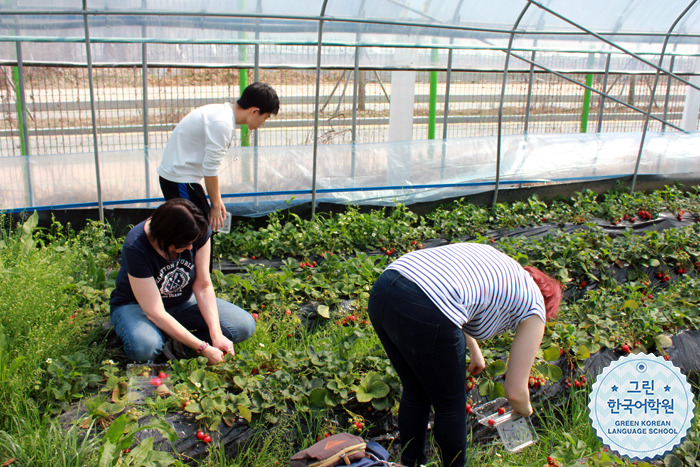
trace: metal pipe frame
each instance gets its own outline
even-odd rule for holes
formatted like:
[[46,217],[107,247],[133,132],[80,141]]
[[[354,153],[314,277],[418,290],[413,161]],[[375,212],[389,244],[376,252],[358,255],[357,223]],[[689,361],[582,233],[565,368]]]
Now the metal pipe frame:
[[35,206],[35,200],[31,172],[31,165],[29,160],[31,153],[31,147],[29,143],[27,112],[26,107],[26,98],[21,43],[16,43],[17,63],[19,77],[18,84],[19,88],[18,97],[20,105],[21,119],[22,123],[21,128],[21,137],[24,142],[23,146],[25,151],[23,155],[26,159],[26,178],[28,197],[30,206]]
[[496,205],[497,201],[500,177],[500,169],[502,153],[502,134],[503,110],[505,99],[505,92],[507,85],[508,72],[509,62],[512,50],[512,46],[515,35],[515,31],[530,5],[530,3],[527,3],[517,18],[511,31],[510,34],[504,67],[500,100],[498,115],[497,138],[496,167],[494,189],[494,194],[492,204],[494,206]]
[[[493,33],[501,35],[511,33],[512,29],[477,27],[436,22],[404,21],[395,20],[389,21],[378,19],[335,16],[331,18],[324,15],[318,16],[288,15],[253,13],[238,13],[184,12],[156,10],[148,11],[147,15],[140,11],[122,10],[91,10],[61,9],[42,13],[48,16],[81,16],[86,14],[94,16],[131,16],[142,17],[146,16],[161,17],[195,17],[199,24],[202,18],[238,18],[244,20],[263,19],[285,21],[332,21],[337,23],[390,25],[414,28],[419,28],[439,30],[454,30]],[[606,36],[623,37],[665,37],[668,33],[657,33],[645,31],[624,32],[614,31],[605,31]],[[550,35],[565,36],[580,35],[572,31],[539,31],[515,30],[516,34],[524,36],[531,35]],[[533,0],[526,0],[531,3],[572,25],[585,31],[585,29],[545,6],[540,2]],[[20,10],[7,10],[2,13],[9,16],[37,16],[41,14],[36,11]],[[700,38],[700,34],[676,33],[673,37]],[[620,48],[613,43],[602,38],[600,39],[616,48]],[[293,29],[308,31],[306,27]],[[404,3],[398,4],[405,8]]]
[[147,198],[151,198],[150,176],[150,166],[149,149],[150,145],[149,138],[149,121],[148,116],[149,112],[148,97],[148,85],[147,80],[148,76],[147,53],[147,44],[143,43],[142,46],[142,82],[143,102],[142,106],[143,118],[143,130],[144,152],[145,185]]
[[87,9],[87,0],[82,0],[84,13],[83,15],[87,64],[90,96],[91,117],[93,128],[93,138],[94,150],[95,170],[97,194],[98,202],[99,220],[104,223],[104,207],[102,201],[101,179],[100,172],[99,151],[97,133],[95,102],[91,48]]
[[320,80],[323,39],[323,30],[325,10],[327,6],[328,0],[324,0],[321,9],[321,13],[319,22],[318,37],[317,65],[316,72],[315,108],[314,123],[313,159],[312,176],[312,197],[311,201],[312,205],[311,216],[315,217],[316,201],[317,162],[318,152],[319,113],[320,105]]
[[[534,64],[530,65],[527,97],[523,134],[527,135],[529,130],[529,121],[531,105],[532,97],[532,92],[534,76]],[[534,63],[536,52],[532,50],[531,55],[531,59]]]
[[[600,95],[601,99],[599,114],[598,132],[602,127],[604,101],[608,99],[644,114],[645,118],[635,170],[630,191],[634,190],[649,123],[652,118],[662,123],[664,129],[668,126],[680,131],[679,127],[666,121],[671,78],[696,89],[700,88],[672,72],[675,55],[671,55],[670,66],[665,70],[663,66],[667,46],[671,37],[700,37],[693,34],[677,34],[672,32],[680,21],[698,1],[692,0],[666,33],[605,33],[611,36],[626,36],[665,37],[658,65],[646,59],[640,54],[634,53],[559,14],[535,0],[528,0],[511,29],[465,27],[454,24],[409,22],[405,21],[388,22],[379,20],[326,17],[328,0],[324,0],[319,17],[251,14],[230,14],[159,12],[148,12],[148,16],[199,16],[237,18],[268,19],[294,19],[318,22],[313,156],[312,199],[312,215],[315,215],[319,121],[320,85],[324,23],[329,21],[368,24],[392,24],[397,26],[420,27],[439,30],[443,29],[510,34],[507,49],[492,48],[506,53],[498,115],[496,174],[495,179],[493,205],[497,202],[502,154],[503,114],[510,58],[514,57],[530,64],[530,81],[525,128],[527,134],[532,81],[535,66]],[[530,5],[534,5],[604,43],[647,65],[655,70],[655,80],[648,109],[645,111],[606,94],[611,55],[608,51],[605,72],[605,79],[602,92],[565,76],[561,73],[536,63],[534,49],[530,60],[516,54],[513,46],[515,35],[535,34],[530,31],[519,31],[518,27]],[[83,10],[63,10],[50,13],[53,15],[82,15],[86,37],[75,42],[85,42],[90,93],[90,101],[98,202],[100,220],[104,220],[100,172],[93,76],[93,68],[88,16],[132,16],[140,13],[113,10],[106,12],[87,9],[87,0],[82,0]],[[142,42],[142,57],[144,104],[144,145],[146,153],[146,168],[148,180],[148,152],[147,53],[147,42],[161,43],[166,41],[135,39],[128,42]],[[443,140],[447,139],[449,100],[453,50],[464,48],[451,44],[422,47],[448,50],[448,61],[445,103],[443,122]],[[652,115],[653,103],[661,72],[668,76],[669,84],[667,88],[664,115],[661,119]],[[364,45],[358,45],[355,60],[355,95],[353,101],[353,145],[356,141],[357,107],[357,88],[359,79],[359,48]],[[259,32],[255,34],[255,74],[257,82],[259,66]],[[18,53],[18,67],[22,66],[21,43],[34,41],[31,37],[16,41]],[[36,12],[12,11],[3,13],[9,15],[36,15]],[[22,118],[26,122],[26,107],[22,90],[21,95]],[[536,34],[545,35],[549,34],[570,35],[579,33],[560,33],[537,30]],[[384,47],[421,47],[416,45],[389,44]],[[258,146],[258,136],[256,131],[254,145]],[[30,189],[30,196],[34,205],[33,193]],[[27,141],[26,128],[23,129]],[[147,196],[149,191],[147,179]]]
[[[662,123],[661,132],[665,132],[666,128],[666,124],[665,122],[667,119],[671,87],[671,78],[669,75],[667,78],[667,86],[664,107],[663,118],[664,122]],[[669,69],[672,70],[674,66],[675,56],[672,55],[670,60]]]
[[650,118],[653,110],[654,98],[658,84],[660,73],[669,39],[669,37],[673,30],[684,16],[693,6],[698,0],[692,0],[691,2],[682,13],[678,16],[669,29],[663,44],[659,59],[659,66],[657,70],[653,87],[651,92],[649,104],[644,123],[634,172],[630,188],[630,192],[634,192],[635,187],[642,155]]

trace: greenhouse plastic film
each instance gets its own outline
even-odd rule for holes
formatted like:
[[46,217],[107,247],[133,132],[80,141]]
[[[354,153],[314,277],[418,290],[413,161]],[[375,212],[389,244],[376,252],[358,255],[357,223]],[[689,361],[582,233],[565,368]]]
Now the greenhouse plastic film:
[[[411,204],[492,191],[496,181],[497,141],[494,137],[425,141],[413,141],[357,145],[319,145],[316,157],[316,202],[345,203],[376,205]],[[557,183],[582,182],[631,176],[635,171],[641,135],[637,133],[595,134],[508,136],[502,139],[499,189]],[[225,158],[220,171],[220,186],[226,203],[234,215],[260,216],[283,207],[293,199],[295,203],[311,201],[314,176],[313,146],[280,147],[234,148]],[[50,206],[97,202],[97,182],[94,154],[0,158],[0,202],[5,209],[28,208],[29,190],[31,186],[35,206]],[[158,203],[161,196],[156,170],[162,157],[162,150],[140,151],[103,152],[99,156],[102,202],[117,205],[142,205],[144,198]],[[690,134],[668,133],[647,133],[639,167],[639,175],[671,176],[700,174],[700,132]]]

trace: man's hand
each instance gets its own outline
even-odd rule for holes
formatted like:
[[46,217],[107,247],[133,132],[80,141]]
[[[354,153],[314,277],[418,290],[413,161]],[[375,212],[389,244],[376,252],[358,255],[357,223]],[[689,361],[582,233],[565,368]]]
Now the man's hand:
[[223,226],[223,221],[226,214],[226,209],[224,203],[220,204],[212,204],[211,208],[210,217],[210,225],[212,230],[216,231]]

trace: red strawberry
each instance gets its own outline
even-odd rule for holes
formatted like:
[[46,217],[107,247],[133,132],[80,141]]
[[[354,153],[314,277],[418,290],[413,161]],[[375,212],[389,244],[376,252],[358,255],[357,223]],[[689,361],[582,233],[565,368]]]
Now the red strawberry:
[[212,440],[212,439],[210,435],[206,435],[202,440],[205,444],[209,444]]
[[505,413],[505,409],[503,407],[499,407],[501,408],[498,408],[498,413],[499,415],[503,415]]
[[625,353],[629,353],[630,351],[630,349],[628,345],[627,344],[623,344],[621,347],[621,350]]
[[491,426],[495,425],[495,420],[491,419],[489,419],[487,423],[489,423],[487,424]]
[[206,435],[203,431],[199,430],[196,434],[196,438],[199,440],[203,440],[204,439]]
[[162,380],[160,378],[154,377],[156,378],[151,378],[149,381],[150,384],[154,386],[159,386],[162,384]]
[[169,378],[168,377],[168,375],[164,372],[160,372],[158,376],[161,380]]

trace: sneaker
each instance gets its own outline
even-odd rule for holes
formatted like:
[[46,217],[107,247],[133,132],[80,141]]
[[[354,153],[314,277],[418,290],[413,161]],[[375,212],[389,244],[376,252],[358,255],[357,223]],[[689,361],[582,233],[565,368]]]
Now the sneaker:
[[163,347],[162,354],[169,360],[176,360],[189,358],[189,351],[190,349],[178,341],[170,339]]

